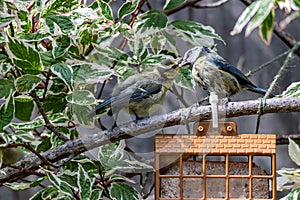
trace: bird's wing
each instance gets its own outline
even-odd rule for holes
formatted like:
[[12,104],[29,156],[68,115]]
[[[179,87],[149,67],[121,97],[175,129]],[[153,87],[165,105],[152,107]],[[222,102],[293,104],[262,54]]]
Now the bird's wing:
[[232,65],[228,63],[224,60],[218,59],[219,60],[213,59],[208,59],[207,61],[212,63],[219,68],[219,69],[229,73],[233,75],[237,79],[241,86],[242,85],[246,85],[254,87],[256,87],[241,71]]
[[150,97],[155,94],[160,92],[162,88],[162,85],[158,83],[154,82],[150,81],[152,82],[147,82],[135,88],[128,88],[128,90],[115,97],[116,98],[112,101],[111,102],[111,106],[117,106],[122,105],[127,103],[138,102]]

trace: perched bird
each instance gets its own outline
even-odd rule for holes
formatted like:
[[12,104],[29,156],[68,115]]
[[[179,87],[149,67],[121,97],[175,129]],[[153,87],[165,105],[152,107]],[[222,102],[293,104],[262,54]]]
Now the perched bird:
[[115,113],[118,113],[122,109],[124,109],[131,114],[135,115],[137,120],[141,118],[140,116],[148,116],[159,108],[162,103],[166,93],[169,88],[173,85],[173,81],[177,74],[178,69],[178,65],[175,61],[171,60],[167,60],[155,67],[149,71],[144,72],[133,75],[118,84],[114,89],[110,98],[107,99],[100,104],[95,107],[93,113],[100,113],[104,109],[109,108],[108,115],[111,116]]
[[179,63],[180,67],[188,65],[192,67],[192,76],[195,81],[198,85],[202,87],[210,93],[214,92],[221,98],[227,98],[243,90],[248,90],[256,93],[265,94],[267,91],[254,85],[241,71],[229,63],[223,58],[210,48],[204,46],[202,47],[195,47],[187,51]]
[[22,150],[18,148],[1,147],[0,150],[0,169],[2,165],[3,164],[10,165],[15,163],[21,158],[22,154]]

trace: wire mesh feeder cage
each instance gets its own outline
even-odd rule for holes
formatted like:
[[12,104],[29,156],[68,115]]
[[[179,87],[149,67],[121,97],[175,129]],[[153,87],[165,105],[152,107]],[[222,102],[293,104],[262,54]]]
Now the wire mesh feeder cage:
[[218,132],[212,132],[209,128],[210,126],[208,122],[195,123],[195,135],[179,134],[159,134],[155,136],[155,163],[156,173],[155,194],[156,200],[193,200],[226,199],[235,200],[242,199],[271,200],[276,200],[276,135],[272,134],[237,134],[237,128],[235,122],[227,122],[218,124],[220,128]]

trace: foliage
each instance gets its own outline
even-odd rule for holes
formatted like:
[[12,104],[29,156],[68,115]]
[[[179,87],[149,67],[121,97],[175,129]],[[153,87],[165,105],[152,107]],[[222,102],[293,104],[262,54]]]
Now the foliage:
[[[281,199],[282,200],[298,200],[300,197],[300,169],[288,168],[282,168],[282,169],[277,171],[277,173],[282,176],[277,178],[277,188],[279,191],[286,190],[291,190],[291,191],[288,195]],[[289,137],[289,145],[288,147],[289,155],[292,161],[299,166],[300,166],[300,149],[298,145],[291,139]]]
[[[276,9],[283,9],[289,14],[294,12],[298,14],[300,9],[300,0],[257,0],[248,6],[242,13],[236,23],[232,31],[231,30],[231,35],[239,34],[246,25],[247,25],[245,33],[246,36],[249,36],[252,31],[259,26],[259,33],[262,40],[268,45],[270,44],[273,30],[274,26],[275,12]],[[297,16],[299,18],[299,14]]]
[[[165,12],[182,6],[186,0],[167,0],[162,8],[152,9],[142,0],[127,0],[123,2],[107,0],[95,0],[90,4],[80,0],[53,0],[45,1],[41,0],[29,1],[18,0],[12,1],[0,0],[0,121],[0,138],[1,148],[19,144],[23,145],[22,149],[26,154],[33,153],[38,154],[57,147],[65,142],[63,138],[71,140],[79,137],[78,127],[94,127],[94,121],[88,115],[96,104],[107,97],[97,98],[93,95],[99,90],[99,84],[104,85],[113,77],[121,81],[137,73],[141,73],[155,67],[166,58],[171,58],[175,60],[179,57],[179,41],[183,41],[195,46],[215,46],[215,40],[223,40],[211,27],[198,22],[179,19],[172,20]],[[21,181],[8,183],[4,186],[17,190],[24,190],[50,183],[49,187],[43,187],[30,199],[141,199],[139,192],[132,185],[136,183],[126,176],[117,174],[121,171],[127,173],[146,171],[153,171],[153,167],[128,155],[125,150],[125,143],[121,141],[101,146],[97,158],[90,158],[82,154],[76,155],[70,160],[57,162],[62,166],[50,165],[46,163],[39,168],[40,177],[30,182]],[[249,6],[240,17],[233,31],[237,35],[248,22],[247,35],[259,25],[262,38],[269,43],[272,35],[275,5],[285,9],[289,12],[299,10],[299,0],[271,0],[265,1],[259,0]],[[178,86],[193,90],[193,82],[190,75],[190,69],[180,69],[179,73],[173,82]],[[0,165],[2,164],[5,154],[1,153]]]

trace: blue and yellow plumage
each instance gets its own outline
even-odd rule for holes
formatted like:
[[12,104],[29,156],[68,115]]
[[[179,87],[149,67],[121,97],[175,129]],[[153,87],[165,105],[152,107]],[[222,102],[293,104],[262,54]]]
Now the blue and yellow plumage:
[[254,85],[241,71],[232,65],[228,63],[225,59],[218,55],[216,52],[209,48],[204,46],[202,47],[195,47],[187,51],[181,61],[179,66],[184,66],[188,65],[192,66],[192,76],[198,85],[202,87],[209,92],[214,92],[221,98],[229,97],[243,90],[248,90],[256,93],[265,94],[267,91]]
[[158,66],[151,68],[151,70],[133,75],[118,84],[114,89],[112,95],[103,102],[95,107],[94,111],[90,114],[100,113],[103,109],[109,108],[108,115],[111,116],[115,113],[118,113],[121,109],[125,109],[128,113],[133,114],[139,119],[139,116],[148,116],[157,110],[161,105],[167,91],[173,84],[174,79],[177,74],[178,63],[172,60],[167,60]]

